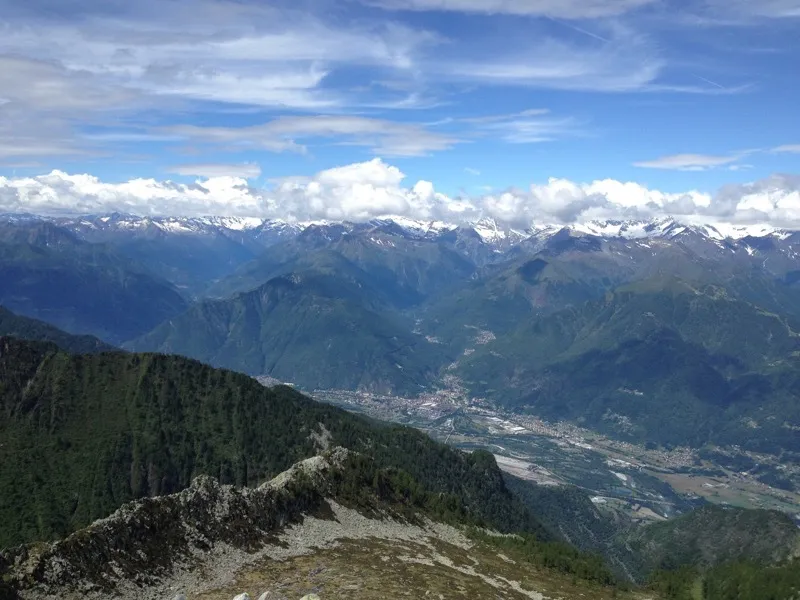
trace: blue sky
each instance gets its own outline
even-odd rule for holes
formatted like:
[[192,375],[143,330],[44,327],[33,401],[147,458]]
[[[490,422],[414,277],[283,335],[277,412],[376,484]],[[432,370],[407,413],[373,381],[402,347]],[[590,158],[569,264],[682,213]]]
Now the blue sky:
[[[410,189],[417,180],[431,181],[440,194],[473,198],[546,184],[552,177],[581,184],[610,179],[669,194],[699,191],[715,197],[721,187],[754,185],[776,175],[797,173],[800,159],[800,112],[796,107],[800,83],[800,0],[331,0],[268,2],[249,0],[141,0],[135,3],[119,0],[0,0],[0,174],[9,180],[40,177],[55,169],[71,174],[90,174],[111,185],[142,177],[190,184],[199,177],[240,176],[254,189],[273,188],[286,178],[312,178],[332,168],[380,160],[405,174],[399,187]],[[17,184],[15,205],[24,207]],[[795,219],[784,210],[780,220]]]

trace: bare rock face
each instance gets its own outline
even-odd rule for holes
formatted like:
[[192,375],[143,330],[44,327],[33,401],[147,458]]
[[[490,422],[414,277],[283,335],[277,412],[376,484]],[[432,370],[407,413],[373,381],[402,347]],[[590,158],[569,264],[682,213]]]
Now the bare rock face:
[[8,588],[7,597],[14,598],[17,591],[35,590],[38,594],[59,596],[61,591],[73,593],[112,592],[121,581],[145,588],[169,575],[177,564],[188,564],[220,543],[249,552],[257,551],[266,545],[269,536],[322,506],[329,494],[328,475],[340,466],[350,452],[342,448],[334,448],[331,452],[300,462],[271,481],[255,489],[221,485],[212,477],[200,476],[194,479],[190,487],[176,494],[138,500],[125,505],[111,515],[55,543],[27,545],[0,552],[0,580]]

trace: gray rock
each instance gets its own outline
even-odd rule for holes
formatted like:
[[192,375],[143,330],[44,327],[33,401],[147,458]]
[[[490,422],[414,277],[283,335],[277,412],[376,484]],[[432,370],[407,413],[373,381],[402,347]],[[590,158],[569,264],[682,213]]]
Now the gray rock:
[[287,597],[277,592],[271,591],[267,591],[259,596],[258,600],[288,600]]
[[316,594],[311,593],[307,595],[300,599],[303,600],[321,600],[319,596]]
[[251,598],[248,593],[243,593],[236,596],[235,596],[233,600],[251,600]]
[[187,600],[186,595],[182,593],[179,593],[172,598],[172,600]]

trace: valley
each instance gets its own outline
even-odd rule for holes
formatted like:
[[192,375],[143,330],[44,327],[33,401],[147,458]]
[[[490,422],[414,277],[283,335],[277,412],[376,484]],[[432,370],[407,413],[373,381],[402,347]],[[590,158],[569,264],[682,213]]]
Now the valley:
[[[645,446],[619,441],[567,422],[550,423],[536,417],[504,411],[484,402],[464,399],[462,390],[456,388],[410,398],[337,390],[315,390],[312,394],[315,398],[374,418],[413,426],[426,432],[435,439],[465,450],[483,448],[493,452],[501,469],[515,476],[544,485],[572,485],[586,491],[598,507],[622,511],[636,521],[662,520],[700,505],[703,501],[747,508],[773,509],[785,512],[800,522],[800,493],[767,485],[748,472],[735,471],[701,456],[697,450],[681,447],[670,449],[649,449]],[[792,478],[800,477],[800,466],[794,463],[782,463],[774,456],[726,449],[731,456],[742,453],[761,466],[780,470]]]

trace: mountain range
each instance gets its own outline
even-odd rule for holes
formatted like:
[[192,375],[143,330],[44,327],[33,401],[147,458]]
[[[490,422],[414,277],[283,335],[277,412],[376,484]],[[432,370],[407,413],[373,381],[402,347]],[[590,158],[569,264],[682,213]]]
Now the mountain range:
[[37,221],[0,223],[0,304],[29,317],[44,320],[69,332],[95,335],[111,343],[118,343],[147,331],[168,317],[178,314],[186,308],[186,301],[172,284],[154,274],[112,246],[87,242],[66,229],[51,222]]
[[337,389],[411,396],[456,384],[466,403],[475,398],[549,419],[571,421],[627,441],[700,447],[711,442],[789,457],[798,455],[800,323],[800,233],[760,227],[693,226],[667,219],[650,222],[606,222],[512,229],[487,221],[460,225],[389,218],[360,223],[300,223],[228,218],[183,219],[116,215],[73,217],[4,216],[2,228],[4,284],[0,285],[0,303],[16,312],[135,351],[177,353],[221,367],[297,384],[302,389]]

